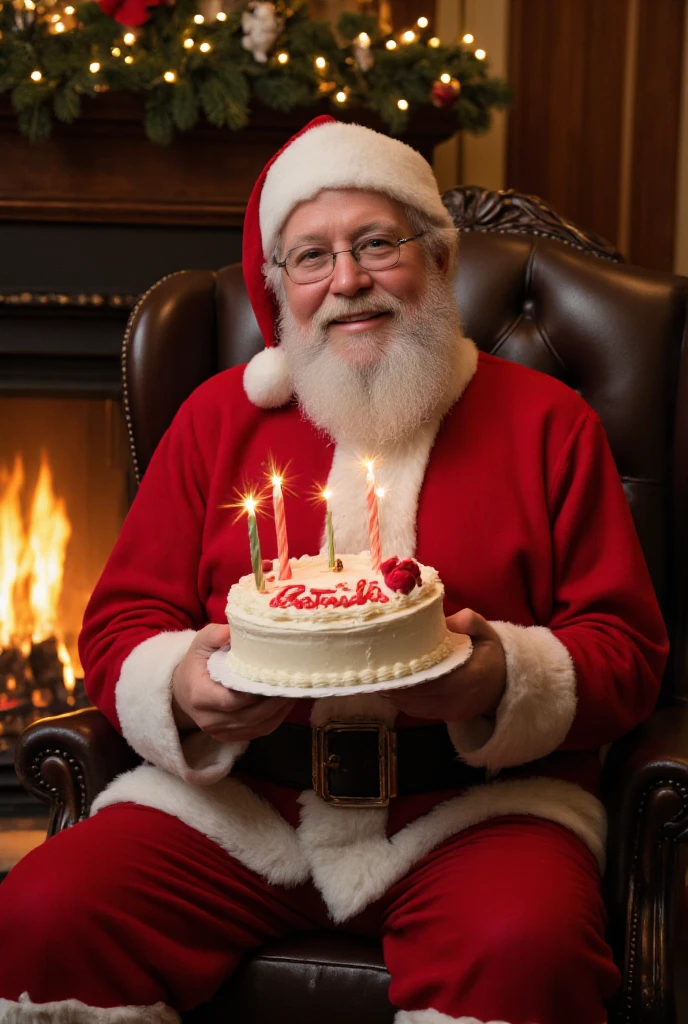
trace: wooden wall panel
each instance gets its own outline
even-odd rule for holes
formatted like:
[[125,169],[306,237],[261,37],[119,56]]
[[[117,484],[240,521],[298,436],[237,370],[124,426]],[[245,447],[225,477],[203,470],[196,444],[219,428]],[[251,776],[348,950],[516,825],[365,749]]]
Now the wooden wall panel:
[[676,196],[684,14],[685,0],[640,0],[638,31],[638,52],[635,97],[629,259],[661,269],[672,270],[674,256]]
[[[625,242],[629,259],[647,266],[670,270],[673,261],[680,84],[685,0],[520,0],[512,0],[509,69],[514,95],[509,121],[507,185],[539,196],[580,225],[603,236],[616,245]],[[625,116],[630,134],[630,145],[624,146]]]

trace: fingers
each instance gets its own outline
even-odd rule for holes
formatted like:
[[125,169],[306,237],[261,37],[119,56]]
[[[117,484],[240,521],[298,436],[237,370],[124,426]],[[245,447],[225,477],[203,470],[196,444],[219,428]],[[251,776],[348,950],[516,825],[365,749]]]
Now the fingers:
[[295,701],[276,698],[266,698],[259,708],[249,708],[228,718],[224,716],[203,726],[203,731],[220,741],[243,741],[269,734],[278,727],[290,711]]
[[196,652],[211,652],[229,644],[230,640],[230,629],[227,623],[222,624],[210,623],[198,631],[191,645],[191,649]]
[[468,607],[446,618],[447,628],[452,632],[465,634],[476,640],[498,639],[497,633],[487,620],[476,612]]

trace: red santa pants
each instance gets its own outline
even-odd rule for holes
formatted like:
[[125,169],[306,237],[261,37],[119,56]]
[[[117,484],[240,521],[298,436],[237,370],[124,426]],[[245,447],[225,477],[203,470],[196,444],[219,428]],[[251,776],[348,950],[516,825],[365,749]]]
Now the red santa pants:
[[[160,811],[124,803],[105,809],[93,818],[49,840],[18,864],[0,887],[0,996],[15,1000],[26,990],[35,1003],[74,998],[92,1006],[146,1005],[161,1001],[181,1011],[206,1001],[237,966],[245,951],[296,930],[334,928],[319,894],[310,883],[289,889],[271,886],[200,833]],[[449,839],[415,865],[409,874],[342,928],[367,935],[381,935],[391,979],[390,1001],[402,1011],[435,1010],[451,1019],[467,1017],[513,1024],[601,1024],[606,1018],[603,1002],[616,988],[619,978],[603,936],[605,920],[595,860],[578,838],[561,826],[531,817],[507,817],[477,825]],[[442,1020],[433,1014],[412,1015],[408,1020]]]

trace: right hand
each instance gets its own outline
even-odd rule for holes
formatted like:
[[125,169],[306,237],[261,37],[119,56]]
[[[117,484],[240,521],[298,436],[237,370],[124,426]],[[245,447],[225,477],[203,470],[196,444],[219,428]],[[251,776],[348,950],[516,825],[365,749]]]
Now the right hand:
[[198,632],[184,658],[175,669],[172,678],[173,712],[176,724],[180,731],[198,728],[219,742],[244,742],[273,732],[285,718],[295,701],[276,697],[267,697],[231,690],[210,678],[207,668],[207,661],[211,654],[230,642],[229,625],[209,624]]

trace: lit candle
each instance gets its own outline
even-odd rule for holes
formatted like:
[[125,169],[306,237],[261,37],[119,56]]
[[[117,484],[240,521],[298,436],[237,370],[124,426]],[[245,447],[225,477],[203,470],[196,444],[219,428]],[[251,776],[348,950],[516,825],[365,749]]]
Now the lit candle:
[[279,579],[284,580],[292,578],[292,572],[289,564],[288,543],[284,505],[282,490],[282,477],[274,474],[271,479],[273,486],[273,504],[276,528],[279,565]]
[[243,502],[247,513],[249,538],[252,565],[256,586],[259,591],[265,591],[265,585],[262,567],[262,562],[260,544],[258,534],[256,518],[256,513],[257,501],[251,495]]
[[330,569],[334,569],[335,565],[335,548],[331,507],[329,502],[332,495],[331,491],[326,490],[322,492],[322,496],[326,503],[326,533],[328,553],[328,564]]
[[381,552],[378,503],[375,485],[374,464],[371,460],[365,463],[367,468],[366,485],[366,496],[372,568],[378,572],[382,561]]

